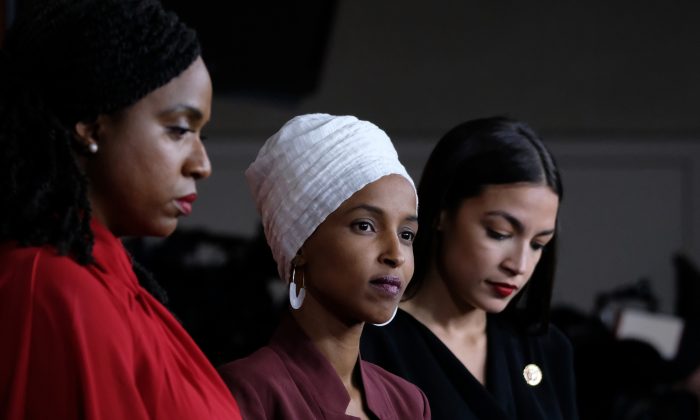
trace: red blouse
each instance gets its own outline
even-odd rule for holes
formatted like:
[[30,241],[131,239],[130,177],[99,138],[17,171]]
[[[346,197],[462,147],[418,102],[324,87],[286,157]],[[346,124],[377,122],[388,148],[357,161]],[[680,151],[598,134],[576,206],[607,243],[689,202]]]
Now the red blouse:
[[121,242],[104,227],[93,220],[95,265],[83,266],[68,257],[58,255],[52,247],[19,247],[12,243],[0,244],[0,418],[11,420],[28,419],[169,419],[241,419],[237,405],[215,370],[182,327],[165,308],[140,286]]

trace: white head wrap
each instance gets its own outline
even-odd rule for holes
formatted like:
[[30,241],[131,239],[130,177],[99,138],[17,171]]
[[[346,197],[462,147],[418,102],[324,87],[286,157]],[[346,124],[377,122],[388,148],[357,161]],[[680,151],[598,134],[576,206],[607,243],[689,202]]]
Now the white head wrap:
[[335,116],[324,114],[309,114],[293,118],[265,142],[254,161],[245,172],[246,179],[261,217],[266,237],[278,267],[278,273],[283,280],[288,281],[292,260],[307,239],[323,221],[345,201],[365,186],[389,174],[398,174],[407,179],[415,189],[415,185],[402,164],[398,161],[398,155],[386,133],[370,122],[360,120],[352,116]]

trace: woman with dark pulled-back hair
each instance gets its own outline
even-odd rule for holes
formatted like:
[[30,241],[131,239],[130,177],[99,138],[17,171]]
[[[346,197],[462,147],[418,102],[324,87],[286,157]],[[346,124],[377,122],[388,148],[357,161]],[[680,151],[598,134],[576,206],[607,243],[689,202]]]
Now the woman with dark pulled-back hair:
[[10,30],[0,55],[0,188],[3,196],[0,218],[0,419],[241,419],[238,408],[222,380],[189,336],[158,300],[166,298],[153,279],[132,263],[119,238],[125,236],[167,236],[176,228],[178,217],[190,214],[196,195],[196,181],[207,177],[212,170],[199,133],[210,117],[212,89],[209,74],[201,58],[197,35],[156,0],[39,0]]
[[556,259],[557,216],[563,190],[558,168],[552,156],[535,133],[525,123],[502,117],[492,117],[465,122],[452,129],[439,141],[428,160],[418,188],[421,230],[414,243],[415,271],[395,320],[384,328],[366,327],[362,340],[362,356],[417,385],[426,393],[434,419],[527,420],[577,420],[571,345],[562,333],[548,322]]

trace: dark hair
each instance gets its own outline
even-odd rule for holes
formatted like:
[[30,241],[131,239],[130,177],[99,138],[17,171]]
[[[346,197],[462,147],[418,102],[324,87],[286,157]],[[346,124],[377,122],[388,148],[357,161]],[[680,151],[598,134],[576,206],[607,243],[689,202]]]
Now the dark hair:
[[[420,206],[419,217],[420,232],[414,244],[415,264],[414,276],[406,291],[405,298],[409,299],[415,295],[421,287],[440,247],[440,236],[436,228],[441,212],[446,211],[451,215],[455,213],[465,199],[477,196],[489,185],[507,184],[524,182],[548,185],[561,200],[564,196],[559,172],[553,157],[533,130],[524,123],[504,117],[492,117],[465,122],[450,130],[438,143],[432,152],[424,169],[418,188]],[[527,286],[509,305],[504,313],[512,314],[518,305],[525,313],[518,317],[528,328],[547,329],[556,260],[556,235],[543,250],[542,256]]]
[[14,240],[23,246],[53,245],[61,255],[70,255],[83,265],[92,262],[93,235],[90,226],[91,211],[87,194],[88,181],[78,165],[75,154],[82,152],[76,140],[75,125],[79,122],[92,122],[101,114],[112,114],[126,108],[184,71],[201,53],[195,32],[182,23],[175,14],[165,11],[158,0],[50,0],[34,2],[9,30],[0,57],[0,185],[4,202],[0,209],[0,241]]

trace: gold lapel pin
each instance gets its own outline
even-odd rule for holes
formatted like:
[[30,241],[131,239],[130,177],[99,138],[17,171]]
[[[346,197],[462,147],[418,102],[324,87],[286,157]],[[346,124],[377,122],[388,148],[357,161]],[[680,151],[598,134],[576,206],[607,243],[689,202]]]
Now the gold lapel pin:
[[537,386],[542,381],[543,377],[541,369],[535,364],[528,364],[523,371],[523,375],[525,380],[528,385],[533,386]]

